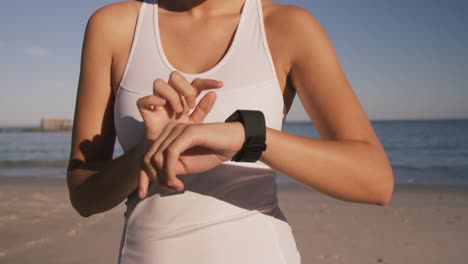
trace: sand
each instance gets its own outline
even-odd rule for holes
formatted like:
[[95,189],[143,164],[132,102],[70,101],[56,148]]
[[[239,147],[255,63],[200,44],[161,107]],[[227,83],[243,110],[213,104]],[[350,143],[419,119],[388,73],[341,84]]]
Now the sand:
[[[288,219],[293,231],[304,264],[319,263],[468,263],[468,187],[429,186],[419,185],[396,185],[391,203],[385,206],[350,203],[334,199],[305,186],[297,184],[279,187],[280,206]],[[84,219],[70,206],[65,178],[11,177],[0,177],[0,263],[117,263],[118,250],[122,232],[124,203],[107,212]]]

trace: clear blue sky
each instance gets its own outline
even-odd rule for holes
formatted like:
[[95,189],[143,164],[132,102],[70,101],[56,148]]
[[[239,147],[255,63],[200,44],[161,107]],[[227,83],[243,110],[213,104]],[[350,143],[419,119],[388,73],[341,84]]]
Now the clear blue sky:
[[[302,6],[316,16],[326,31],[333,44],[348,78],[366,112],[371,119],[468,118],[468,34],[466,28],[468,24],[468,1],[460,0],[355,0],[298,0],[281,2]],[[42,116],[73,118],[83,34],[87,20],[97,8],[114,1],[96,0],[66,1],[8,1],[3,3],[0,12],[0,74],[1,86],[0,107],[0,126],[23,125],[38,125]],[[309,120],[297,97],[287,120]]]

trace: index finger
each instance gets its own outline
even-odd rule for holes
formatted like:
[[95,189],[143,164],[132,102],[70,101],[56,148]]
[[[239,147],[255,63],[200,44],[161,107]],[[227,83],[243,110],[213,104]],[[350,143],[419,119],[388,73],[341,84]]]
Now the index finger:
[[168,84],[180,94],[181,96],[185,98],[190,108],[194,108],[196,105],[196,99],[200,92],[207,89],[219,88],[222,86],[222,82],[217,80],[209,79],[202,79],[198,78],[189,83],[187,79],[181,73],[177,71],[171,72],[169,77]]
[[204,90],[223,87],[222,86],[223,84],[223,82],[219,80],[209,79],[199,78],[195,78],[191,83],[192,86],[194,87],[200,92]]

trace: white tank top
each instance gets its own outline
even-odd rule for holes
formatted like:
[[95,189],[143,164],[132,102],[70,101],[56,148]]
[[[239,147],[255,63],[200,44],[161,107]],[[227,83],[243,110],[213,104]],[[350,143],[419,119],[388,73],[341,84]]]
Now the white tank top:
[[[159,32],[157,0],[145,0],[141,5],[129,57],[116,95],[114,107],[114,121],[117,138],[125,153],[139,142],[144,133],[144,124],[136,104],[138,98],[152,94],[154,80],[160,78],[167,81],[171,72],[176,70],[182,73],[189,82],[198,77],[215,79],[223,81],[223,87],[213,90],[217,95],[217,99],[210,113],[206,117],[203,123],[222,122],[237,109],[261,110],[265,114],[266,126],[281,131],[285,120],[285,111],[283,97],[267,42],[264,26],[261,0],[245,0],[240,19],[232,43],[224,57],[212,68],[204,72],[196,74],[188,74],[175,69],[168,60],[164,53]],[[275,171],[267,165],[259,161],[255,163],[226,161],[214,169],[205,173],[177,175],[184,183],[185,189],[215,197],[247,209],[257,209],[280,219],[286,220],[277,206]],[[162,192],[165,190],[153,184],[149,191]],[[127,206],[131,200],[137,200],[136,191],[128,197]],[[205,90],[197,97],[196,104],[210,90]]]

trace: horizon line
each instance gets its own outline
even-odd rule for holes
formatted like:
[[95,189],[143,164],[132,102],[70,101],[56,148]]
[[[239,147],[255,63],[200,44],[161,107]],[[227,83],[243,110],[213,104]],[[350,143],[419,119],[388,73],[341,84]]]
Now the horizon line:
[[[414,122],[421,121],[468,121],[468,117],[464,118],[408,118],[404,119],[400,118],[378,119],[369,119],[370,122],[391,122],[412,121],[416,121]],[[0,125],[0,128],[36,128],[40,127],[40,125]],[[285,123],[305,123],[310,122],[311,124],[313,123],[309,120],[285,120]]]

